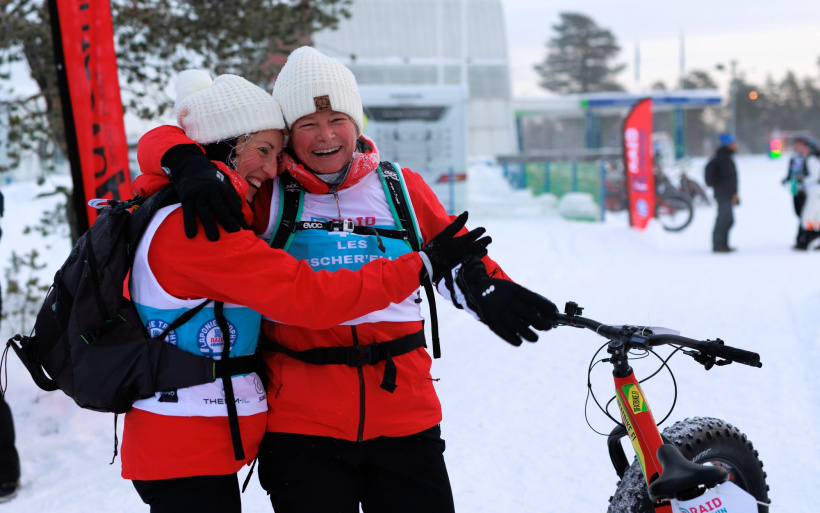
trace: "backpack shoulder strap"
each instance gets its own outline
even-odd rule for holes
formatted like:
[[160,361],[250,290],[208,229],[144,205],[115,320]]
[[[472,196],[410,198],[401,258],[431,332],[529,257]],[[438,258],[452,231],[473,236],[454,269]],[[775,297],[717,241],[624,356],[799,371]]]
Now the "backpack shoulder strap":
[[295,178],[288,173],[279,174],[279,205],[276,224],[274,228],[269,247],[287,250],[291,243],[296,230],[296,222],[301,218],[304,200],[304,190]]
[[[411,207],[409,196],[400,166],[383,160],[379,166],[379,174],[398,229],[404,229],[408,234],[408,243],[413,251],[421,251],[423,241],[414,211]],[[433,358],[440,358],[441,354],[434,287],[429,279],[423,279],[422,284],[429,302]]]
[[[163,207],[179,202],[179,197],[173,184],[168,184],[157,192],[147,198],[137,197],[130,201],[122,204],[123,207],[128,208],[135,207],[129,215],[129,244],[127,249],[129,258],[133,260],[135,253],[135,248],[140,241],[154,215]],[[114,206],[114,210],[121,207]]]
[[[232,376],[226,372],[221,377],[228,413],[229,425],[234,453],[236,461],[245,461],[245,456],[241,436],[235,397],[232,380]],[[214,308],[215,316],[222,335],[225,341],[222,359],[230,358],[230,330],[228,322],[223,313],[224,303],[220,301],[215,301]]]
[[379,175],[395,221],[398,229],[408,231],[408,243],[413,251],[420,251],[423,242],[415,215],[410,206],[409,195],[399,166],[383,160],[378,167]]

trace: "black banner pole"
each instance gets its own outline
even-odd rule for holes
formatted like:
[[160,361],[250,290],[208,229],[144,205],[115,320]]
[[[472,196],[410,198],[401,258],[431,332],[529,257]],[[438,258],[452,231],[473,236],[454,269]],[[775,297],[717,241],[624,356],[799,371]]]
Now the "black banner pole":
[[65,61],[58,9],[56,0],[48,0],[49,14],[51,26],[56,72],[62,110],[62,114],[67,151],[67,157],[70,167],[73,185],[72,204],[68,206],[73,208],[76,222],[75,232],[78,238],[88,229],[89,225],[83,181],[83,176],[69,87],[65,66]]

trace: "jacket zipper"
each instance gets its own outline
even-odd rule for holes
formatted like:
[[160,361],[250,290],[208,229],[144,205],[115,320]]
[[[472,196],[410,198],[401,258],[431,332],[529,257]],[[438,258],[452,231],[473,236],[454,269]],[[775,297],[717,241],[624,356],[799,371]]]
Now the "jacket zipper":
[[[365,416],[365,384],[364,380],[363,367],[360,365],[356,367],[357,371],[359,387],[359,398],[360,402],[359,409],[359,420],[357,434],[357,442],[363,442],[363,436]],[[351,325],[352,337],[354,346],[358,346],[359,344],[355,325]]]
[[339,198],[338,193],[334,191],[333,194],[337,208],[338,220],[340,221],[344,220],[342,218],[340,207]]
[[[363,436],[365,416],[365,388],[364,373],[361,365],[356,367],[359,386],[359,398],[360,402],[359,409],[359,419],[357,433],[357,441],[359,442],[363,441]],[[341,212],[338,193],[333,189],[333,194],[337,208],[338,219],[342,220]],[[357,333],[355,325],[351,325],[351,329],[353,344],[354,347],[359,345]]]

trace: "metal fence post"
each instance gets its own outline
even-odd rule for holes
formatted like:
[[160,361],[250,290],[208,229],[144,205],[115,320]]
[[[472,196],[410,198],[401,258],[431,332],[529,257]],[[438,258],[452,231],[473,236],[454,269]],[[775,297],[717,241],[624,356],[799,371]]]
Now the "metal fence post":
[[550,162],[544,162],[544,193],[548,193],[551,192],[551,177]]
[[605,217],[606,203],[606,182],[605,184],[606,176],[606,166],[605,161],[602,160],[600,163],[600,174],[601,202],[601,221],[604,221]]
[[454,193],[455,186],[455,182],[454,169],[451,165],[448,170],[449,182],[449,202],[450,210],[449,212],[451,215],[455,213],[455,191]]
[[573,161],[571,167],[571,192],[577,192],[578,181],[577,176],[577,161]]

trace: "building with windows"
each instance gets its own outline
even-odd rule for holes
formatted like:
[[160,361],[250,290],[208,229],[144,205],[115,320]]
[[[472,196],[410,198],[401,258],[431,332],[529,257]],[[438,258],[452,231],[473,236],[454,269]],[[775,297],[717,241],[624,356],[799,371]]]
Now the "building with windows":
[[318,50],[339,60],[352,70],[360,86],[400,86],[405,89],[409,86],[461,86],[466,92],[466,151],[468,155],[493,155],[510,153],[515,149],[510,101],[510,85],[504,17],[500,0],[356,0],[351,7],[352,17],[340,22],[337,30],[325,30],[313,35],[313,44]]

